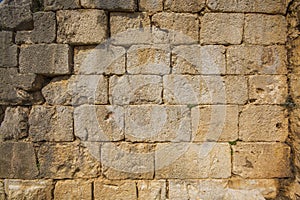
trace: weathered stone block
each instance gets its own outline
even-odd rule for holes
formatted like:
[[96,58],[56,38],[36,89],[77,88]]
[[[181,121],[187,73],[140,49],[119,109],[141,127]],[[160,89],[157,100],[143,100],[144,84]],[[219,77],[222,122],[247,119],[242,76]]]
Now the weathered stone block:
[[195,45],[186,45],[180,46],[175,47],[172,51],[172,73],[179,74],[225,74],[226,63],[225,62],[225,50],[224,46],[210,45],[205,46]]
[[55,186],[54,195],[54,200],[68,200],[72,199],[76,200],[83,199],[92,199],[92,185],[91,181],[79,180],[66,180],[64,181],[58,181]]
[[231,176],[231,161],[230,148],[229,144],[213,143],[200,144],[190,143],[172,143],[170,144],[158,144],[156,148],[155,155],[155,174],[156,178],[166,178],[185,179],[208,178],[227,178]]
[[246,43],[251,44],[260,44],[264,45],[279,44],[285,44],[287,36],[287,24],[284,16],[276,15],[251,14],[247,14],[245,17],[245,28],[244,39]]
[[296,104],[300,105],[300,88],[299,90],[300,86],[300,75],[296,74],[295,74],[290,77],[290,86],[291,84],[290,88],[291,90],[290,92],[293,99]]
[[205,0],[166,0],[164,3],[164,9],[176,12],[195,12],[193,13],[200,12],[205,6]]
[[138,144],[130,143],[126,143],[104,143],[101,148],[101,156],[102,170],[104,175],[109,179],[153,179],[154,173],[154,145],[149,144],[137,143]]
[[300,109],[298,108],[294,109],[291,113],[290,119],[291,121],[291,129],[295,136],[298,136],[300,139],[299,135],[300,137]]
[[232,146],[233,150],[233,173],[240,176],[244,178],[278,178],[289,177],[291,176],[290,167],[290,148],[288,145],[281,143],[259,143],[255,144],[251,143],[240,143]]
[[80,0],[44,0],[44,9],[47,10],[52,10],[54,11],[64,9],[73,9],[80,8]]
[[73,108],[64,106],[33,106],[29,116],[29,136],[32,141],[74,141],[73,130]]
[[156,43],[164,43],[187,44],[198,43],[199,33],[199,20],[197,16],[193,14],[171,13],[163,12],[152,15],[152,19],[153,25],[154,25],[153,34],[154,39],[152,40]]
[[13,180],[9,179],[5,180],[5,190],[7,195],[7,199],[32,199],[39,200],[52,199],[52,196],[51,191],[54,189],[53,184],[51,180]]
[[13,44],[13,33],[11,32],[5,31],[1,31],[0,34],[0,67],[14,67],[18,65],[18,48],[17,46]]
[[137,5],[135,0],[125,0],[127,1],[121,0],[113,0],[115,1],[107,0],[81,0],[81,5],[85,8],[96,8],[105,10],[116,11],[134,11],[137,9]]
[[192,126],[192,141],[234,141],[238,139],[238,117],[239,113],[238,106],[216,105],[214,106],[203,106],[193,107],[191,112]]
[[163,10],[163,0],[140,0],[139,3],[139,10],[142,11],[143,11],[151,13],[155,13]]
[[84,10],[73,10],[57,11],[57,25],[58,23],[57,41],[58,43],[81,44],[98,44],[102,42],[107,36],[107,27],[108,23],[107,16],[104,11],[100,10],[92,9],[88,9]]
[[138,181],[137,183],[138,195],[140,199],[153,199],[166,200],[166,182],[163,180],[157,180],[155,181]]
[[130,74],[155,74],[160,75],[169,74],[170,72],[170,52],[171,50],[167,47],[169,46],[159,45],[135,45],[130,48],[127,52],[127,72]]
[[200,41],[201,44],[240,44],[242,41],[243,29],[244,19],[244,15],[242,14],[228,13],[206,13],[201,20]]
[[10,142],[6,142],[4,143],[0,143],[0,151],[2,155],[0,158],[0,178],[4,178],[25,179],[32,179],[34,178],[39,174],[36,162],[35,154],[34,149],[32,144],[28,143],[19,142],[17,143]]
[[144,106],[130,106],[126,108],[125,117],[125,137],[127,140],[136,142],[137,141],[142,142],[149,141],[153,142],[158,141],[164,142],[169,141],[175,142],[184,141],[191,141],[191,126],[190,111],[187,106],[172,106],[146,105]]
[[281,14],[285,14],[288,3],[288,1],[276,0],[263,0],[265,1],[257,0],[250,0],[252,1],[246,0],[237,1],[219,0],[208,0],[207,4],[209,8],[215,11],[232,12],[255,12],[260,13]]
[[105,199],[106,200],[126,199],[135,200],[137,199],[136,192],[136,183],[133,181],[115,181],[103,180],[99,179],[94,182],[94,198],[97,200]]
[[283,104],[285,103],[288,91],[287,90],[287,80],[286,76],[280,75],[273,76],[267,75],[261,75],[255,76],[255,75],[249,77],[249,95],[250,101],[254,102],[256,104]]
[[53,12],[37,12],[33,14],[34,25],[34,29],[31,31],[22,31],[17,32],[16,37],[16,43],[20,44],[21,43],[28,43],[26,44],[35,43],[51,43],[55,41],[56,35],[56,20],[55,13]]
[[122,107],[118,106],[108,106],[110,105],[103,106],[83,105],[75,108],[74,117],[74,121],[75,135],[83,141],[89,141],[93,142],[98,141],[98,142],[105,141],[119,141],[124,139],[124,111]]
[[287,139],[288,133],[288,120],[287,111],[284,107],[280,106],[260,105],[251,105],[249,106],[245,106],[241,111],[240,117],[239,128],[240,133],[239,133],[241,141],[275,141],[273,142],[279,141],[283,142]]
[[109,81],[109,99],[111,104],[121,105],[134,104],[160,104],[162,101],[161,97],[162,89],[162,79],[160,76],[152,75],[126,75],[121,77],[116,76],[112,76]]
[[12,139],[16,140],[23,139],[23,138],[28,136],[28,122],[29,108],[25,107],[7,107],[5,111],[5,115],[0,127],[0,140],[12,140]]
[[298,65],[299,67],[300,63],[300,38],[295,39],[292,43],[293,50],[292,48],[291,52],[291,55],[290,60],[291,64],[296,65]]
[[42,44],[37,44],[33,45],[22,45],[20,53],[20,73],[32,73],[48,75],[61,75],[70,73],[71,51],[70,47],[68,45],[56,44],[48,44],[50,45]]
[[270,46],[266,47],[260,46],[230,46],[227,50],[227,74],[287,74],[287,52],[284,46]]

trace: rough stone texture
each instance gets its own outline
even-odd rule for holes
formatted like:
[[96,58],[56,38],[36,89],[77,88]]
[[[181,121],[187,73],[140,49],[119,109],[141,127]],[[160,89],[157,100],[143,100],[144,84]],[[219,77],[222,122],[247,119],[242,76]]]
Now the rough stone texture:
[[36,162],[34,149],[32,144],[28,143],[18,142],[19,143],[10,142],[6,142],[4,143],[0,143],[0,151],[2,155],[0,158],[0,178],[4,178],[25,179],[31,179],[35,178],[38,174],[38,170]]
[[71,50],[68,45],[56,44],[48,44],[50,45],[42,44],[37,44],[33,45],[22,45],[20,53],[20,73],[32,73],[48,75],[62,75],[70,73],[71,57]]
[[34,29],[31,31],[21,31],[17,32],[16,37],[16,42],[17,44],[24,43],[30,44],[31,43],[51,43],[55,41],[56,37],[56,20],[55,13],[53,12],[37,12],[33,14],[34,25]]
[[191,112],[192,126],[192,141],[234,141],[238,139],[238,119],[239,111],[238,106],[217,105],[215,106],[203,106],[193,107]]
[[244,178],[278,178],[289,177],[291,176],[290,161],[290,148],[288,145],[281,143],[255,143],[257,144],[249,143],[238,143],[232,146],[233,152],[233,174],[236,174]]
[[52,10],[54,11],[64,9],[73,9],[80,8],[80,0],[44,0],[44,5],[43,5],[45,10]]
[[[77,143],[55,144],[51,144],[43,144],[39,149],[38,153],[38,157],[40,172],[40,177],[47,178],[57,179],[74,178],[90,178],[97,177],[100,172],[100,163],[96,159],[96,158],[92,156],[86,148],[80,147]],[[98,152],[100,152],[100,148],[98,145]]]
[[85,199],[92,199],[92,185],[91,181],[79,180],[67,180],[63,181],[58,181],[55,186],[54,195],[54,199],[57,200],[68,200],[72,199],[76,200]]
[[[226,63],[225,62],[225,50],[224,46],[210,45],[205,46],[195,45],[184,45],[175,47],[172,51],[172,73],[177,74],[225,74]],[[195,56],[195,54],[198,55],[199,56]]]
[[146,105],[144,106],[131,106],[127,107],[125,114],[125,138],[130,141],[137,142],[147,142],[145,141],[156,142],[158,141],[163,142],[169,141],[176,142],[185,141],[187,142],[191,140],[191,125],[190,111],[187,106],[172,106]]
[[57,21],[58,25],[57,40],[58,43],[81,44],[98,44],[102,42],[107,36],[107,25],[108,21],[105,12],[101,10],[97,10],[89,9],[84,10],[73,10],[57,11]]
[[153,40],[155,43],[159,43],[186,44],[197,43],[199,35],[199,20],[197,16],[193,14],[171,13],[164,12],[160,13],[152,15],[152,22],[154,27],[153,32]]
[[123,47],[100,45],[96,47],[94,46],[83,46],[75,47],[74,52],[74,74],[114,74],[120,75],[125,74],[125,50]]
[[249,77],[249,99],[256,104],[284,104],[286,100],[288,92],[287,89],[287,80],[286,76],[276,75],[277,76],[263,75],[254,76],[256,75]]
[[149,199],[162,200],[166,200],[166,182],[162,180],[159,180],[155,181],[139,181],[137,182],[138,196],[139,199]]
[[5,114],[3,122],[1,123],[0,130],[0,141],[3,140],[17,140],[22,139],[28,136],[28,122],[27,124],[29,112],[29,108],[25,107],[7,107],[5,111]]
[[107,105],[103,106],[83,105],[75,108],[74,117],[74,123],[75,135],[83,141],[99,142],[104,141],[119,141],[124,139],[124,109],[119,106],[111,106]]
[[251,0],[253,1],[245,0],[236,1],[220,0],[208,0],[207,4],[209,8],[215,11],[230,12],[255,12],[260,13],[281,14],[285,14],[288,1],[276,0],[263,0],[265,1],[257,0]]
[[230,46],[227,50],[227,69],[226,73],[229,74],[287,74],[287,54],[286,50],[284,46],[270,46],[266,47],[260,46]]
[[201,20],[200,41],[201,44],[240,44],[242,41],[243,29],[244,19],[244,15],[242,14],[228,13],[206,13]]
[[[300,66],[300,52],[299,54],[300,50],[300,37],[296,39],[295,39],[292,44],[293,47],[291,51],[291,56],[289,60],[291,64],[293,64],[295,66]],[[293,68],[293,71],[295,74],[299,74],[299,72],[294,69]]]
[[163,10],[163,0],[140,0],[139,3],[139,10],[141,11],[145,11],[151,13],[155,13]]
[[284,16],[274,15],[252,14],[248,14],[245,16],[244,41],[249,44],[260,44],[264,45],[279,44],[285,44],[287,36],[287,24],[285,19]]
[[4,184],[2,180],[0,180],[0,199],[5,200],[5,195]]
[[135,0],[125,0],[127,1],[121,0],[113,0],[115,1],[107,0],[81,0],[81,5],[85,8],[96,8],[105,10],[116,11],[134,11],[137,9],[137,5]]
[[296,74],[295,74],[290,77],[290,82],[291,86],[290,87],[291,91],[290,92],[293,99],[296,104],[300,105],[300,89],[299,91],[300,85],[300,75]]
[[127,72],[130,74],[155,74],[160,75],[169,74],[170,72],[170,50],[168,46],[160,45],[152,45],[154,46],[147,45],[143,45],[137,46],[135,45],[130,48],[127,52]]
[[13,33],[11,32],[5,31],[1,31],[0,34],[0,67],[14,67],[18,65],[18,48],[17,46],[13,44]]
[[104,143],[101,148],[101,160],[103,172],[104,176],[110,179],[153,179],[154,173],[154,158],[153,145],[140,143],[135,144],[131,143],[124,142],[122,143]]
[[64,106],[33,106],[29,116],[29,136],[31,140],[36,142],[39,141],[74,141],[73,130],[73,108]]
[[164,9],[176,12],[200,12],[205,6],[205,0],[166,0],[164,3]]
[[7,199],[16,199],[21,200],[32,199],[39,200],[52,199],[52,195],[51,192],[53,189],[53,184],[51,180],[16,180],[9,179],[5,180],[5,190],[7,195]]
[[126,199],[135,200],[137,199],[136,192],[136,183],[133,181],[115,181],[103,180],[99,179],[94,182],[94,194],[95,200],[99,200],[103,199],[108,200],[112,200],[121,199],[119,200]]
[[214,178],[226,178],[230,177],[231,173],[231,166],[230,149],[229,144],[211,143],[202,144],[188,143],[173,143],[169,144],[157,144],[157,148],[155,152],[155,174],[156,178],[170,178],[181,179]]
[[279,141],[283,142],[287,139],[288,133],[288,124],[287,111],[284,107],[280,106],[260,105],[250,105],[244,107],[241,111],[240,117],[239,130],[240,139],[243,141],[275,141],[273,142]]
[[290,117],[291,123],[291,130],[294,134],[296,136],[300,136],[300,110],[299,108],[295,108],[291,113]]
[[161,98],[162,88],[162,79],[160,76],[152,75],[126,75],[121,77],[116,76],[112,76],[109,81],[109,100],[111,104],[121,105],[134,104],[160,104],[162,100]]

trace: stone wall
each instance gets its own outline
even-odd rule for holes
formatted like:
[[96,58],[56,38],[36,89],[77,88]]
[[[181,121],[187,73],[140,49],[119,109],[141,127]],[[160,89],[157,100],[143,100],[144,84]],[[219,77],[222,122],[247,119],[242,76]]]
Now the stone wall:
[[300,128],[299,101],[300,47],[300,2],[284,0],[100,0],[5,0],[0,3],[0,153],[0,200],[21,199],[162,199],[252,199],[300,199]]

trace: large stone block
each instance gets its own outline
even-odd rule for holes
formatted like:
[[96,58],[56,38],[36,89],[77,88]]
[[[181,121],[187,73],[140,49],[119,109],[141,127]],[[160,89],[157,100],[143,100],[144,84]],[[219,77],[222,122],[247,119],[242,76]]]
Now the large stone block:
[[0,34],[0,67],[14,67],[18,65],[18,48],[17,46],[13,44],[13,33],[11,32],[5,31],[1,31]]
[[254,75],[249,77],[249,97],[250,101],[255,103],[256,104],[284,104],[286,100],[288,92],[287,89],[287,80],[286,76],[280,75],[273,76],[267,75]]
[[279,141],[283,142],[287,139],[288,133],[288,118],[287,111],[284,107],[280,106],[270,105],[252,105],[248,106],[245,106],[241,111],[239,123],[239,133],[241,141],[247,141],[251,142],[256,141],[275,141],[273,142]]
[[91,181],[81,180],[66,180],[64,181],[58,181],[55,186],[54,195],[54,200],[68,200],[72,199],[76,200],[85,199],[92,199],[92,185]]
[[0,151],[2,155],[0,158],[0,178],[23,179],[31,179],[36,178],[39,172],[37,166],[35,154],[34,149],[32,144],[28,143],[18,142],[19,143],[10,142],[6,142],[4,143],[0,143]]
[[39,141],[74,141],[73,128],[73,108],[65,106],[33,106],[29,116],[29,136],[31,140],[36,142]]
[[201,20],[200,41],[201,44],[240,44],[242,41],[243,32],[244,16],[243,14],[229,13],[206,13]]
[[116,76],[112,76],[109,81],[109,99],[111,104],[119,105],[136,104],[160,104],[162,101],[161,97],[162,89],[162,79],[160,76],[152,75],[126,75],[121,77]]
[[51,180],[18,180],[8,179],[6,180],[5,181],[5,190],[7,195],[7,199],[26,199],[45,200],[52,199],[52,191],[54,188],[53,184]]
[[73,9],[80,8],[80,0],[45,0],[43,1],[44,5],[43,5],[45,10],[53,10],[53,11],[65,9]]
[[281,143],[259,143],[255,144],[251,143],[238,143],[232,146],[233,150],[233,173],[244,178],[282,178],[291,176],[290,161],[290,148],[288,145]]
[[244,39],[245,43],[252,44],[270,45],[273,44],[285,44],[287,37],[287,24],[284,16],[278,15],[274,15],[252,14],[247,14],[245,17]]
[[191,140],[191,126],[190,111],[187,106],[172,106],[146,105],[144,106],[129,106],[126,108],[125,119],[125,138],[130,141],[137,142],[146,142],[144,141],[157,142],[157,141],[164,142],[170,141],[174,142],[185,141],[187,142]]
[[48,75],[61,75],[70,73],[71,57],[71,50],[68,45],[58,44],[37,44],[33,45],[22,45],[20,53],[20,73],[32,73]]
[[112,11],[135,11],[137,8],[137,4],[135,0],[125,0],[127,1],[121,0],[113,0],[115,1],[107,0],[81,0],[81,5],[85,8],[95,8]]
[[162,200],[166,200],[167,196],[166,191],[167,191],[166,186],[166,181],[162,180],[158,180],[150,181],[144,180],[146,181],[138,181],[137,183],[138,195],[139,199],[149,199]]
[[284,46],[270,46],[266,47],[260,46],[230,46],[227,50],[227,74],[287,74],[287,52]]
[[165,143],[166,144],[157,144],[155,155],[155,177],[159,179],[160,178],[167,179],[171,178],[177,179],[222,178],[227,178],[231,176],[231,161],[230,148],[229,144],[215,143],[203,143],[199,144],[193,143],[173,143],[169,144]]
[[205,0],[166,0],[164,3],[164,9],[176,12],[191,12],[196,13],[201,11],[205,6]]
[[107,36],[107,29],[108,21],[107,16],[104,11],[100,10],[92,9],[88,9],[84,10],[66,10],[57,12],[57,22],[58,26],[57,37],[57,43],[81,44],[98,44],[102,42]]
[[225,62],[225,50],[224,46],[210,45],[205,46],[195,45],[184,45],[175,47],[172,51],[172,73],[177,74],[225,74],[226,63]]
[[139,10],[142,11],[151,13],[155,13],[163,10],[163,0],[140,0],[139,3]]

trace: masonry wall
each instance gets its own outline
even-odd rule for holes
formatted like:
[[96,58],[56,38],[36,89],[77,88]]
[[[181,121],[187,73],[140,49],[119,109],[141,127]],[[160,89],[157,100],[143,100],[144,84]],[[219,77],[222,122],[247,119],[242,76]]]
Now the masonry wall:
[[55,0],[4,0],[0,5],[0,174],[0,199],[150,199],[300,199],[299,114],[300,16],[300,2],[280,0],[205,0]]

